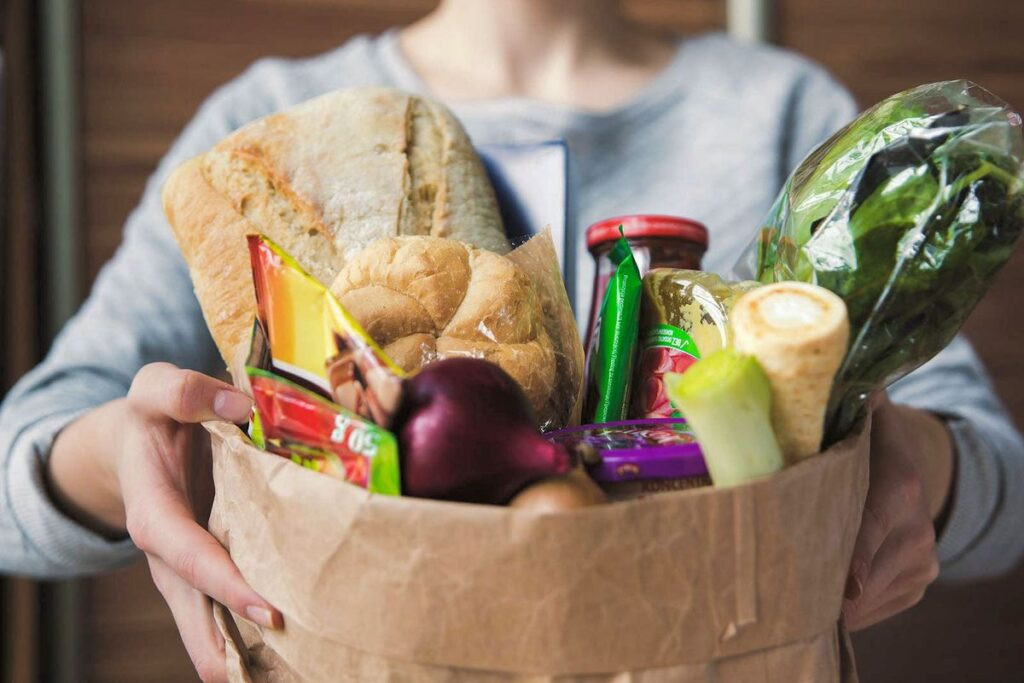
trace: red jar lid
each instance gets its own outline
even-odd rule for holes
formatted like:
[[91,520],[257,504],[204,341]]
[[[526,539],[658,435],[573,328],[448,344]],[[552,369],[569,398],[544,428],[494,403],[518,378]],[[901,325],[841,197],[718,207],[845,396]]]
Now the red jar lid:
[[706,227],[697,221],[669,215],[627,215],[607,219],[594,223],[587,228],[586,235],[587,246],[591,251],[595,246],[620,238],[618,227],[622,225],[625,237],[629,239],[648,237],[662,237],[679,239],[694,243],[707,249],[708,235]]

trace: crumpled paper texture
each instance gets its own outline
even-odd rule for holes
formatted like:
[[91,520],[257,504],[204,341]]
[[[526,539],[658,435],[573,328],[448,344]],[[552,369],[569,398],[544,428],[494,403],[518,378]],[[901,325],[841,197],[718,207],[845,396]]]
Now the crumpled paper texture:
[[771,477],[732,489],[699,489],[562,513],[552,513],[372,495],[357,487],[319,475],[257,449],[231,424],[207,423],[213,441],[216,496],[210,526],[254,589],[283,611],[286,627],[281,631],[265,631],[221,608],[218,617],[228,643],[229,668],[235,681],[614,681],[847,682],[856,680],[844,635],[837,627],[845,578],[868,484],[868,424],[829,451]]

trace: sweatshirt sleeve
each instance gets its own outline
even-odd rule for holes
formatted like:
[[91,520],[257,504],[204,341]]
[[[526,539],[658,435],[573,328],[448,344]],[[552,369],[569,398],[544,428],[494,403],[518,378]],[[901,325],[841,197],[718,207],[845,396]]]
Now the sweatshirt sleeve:
[[784,128],[781,153],[780,186],[809,154],[857,116],[858,112],[857,103],[851,94],[823,68],[815,64],[808,63],[792,92],[788,116],[789,120]]
[[148,181],[142,199],[126,222],[122,244],[100,273],[86,302],[55,339],[45,360],[16,384],[0,405],[0,572],[55,578],[90,573],[118,566],[132,559],[137,552],[129,540],[111,541],[94,534],[63,515],[52,503],[45,488],[45,462],[56,434],[74,418],[106,402],[124,396],[136,371],[145,364],[159,360],[213,374],[224,367],[206,328],[185,264],[161,209],[160,190],[164,179],[177,164],[207,149],[238,126],[283,104],[268,85],[280,71],[279,63],[258,62],[236,80],[216,92],[204,103]]
[[946,418],[955,446],[955,477],[952,487],[949,514],[938,541],[942,580],[964,580],[990,577],[1009,572],[1024,555],[1024,442],[994,391],[984,369],[968,342],[959,336],[946,349],[924,366],[893,385],[890,392],[893,400],[936,413]]

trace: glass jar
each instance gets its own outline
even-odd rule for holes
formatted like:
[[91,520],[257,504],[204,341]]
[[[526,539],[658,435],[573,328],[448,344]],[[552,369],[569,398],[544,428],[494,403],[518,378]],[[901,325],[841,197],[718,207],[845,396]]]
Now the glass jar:
[[665,215],[626,215],[603,220],[590,225],[586,232],[587,246],[596,263],[592,298],[585,340],[592,340],[595,320],[600,308],[608,282],[615,269],[608,255],[618,238],[620,224],[631,247],[641,275],[654,268],[701,269],[701,259],[708,246],[708,232],[704,225],[691,219]]

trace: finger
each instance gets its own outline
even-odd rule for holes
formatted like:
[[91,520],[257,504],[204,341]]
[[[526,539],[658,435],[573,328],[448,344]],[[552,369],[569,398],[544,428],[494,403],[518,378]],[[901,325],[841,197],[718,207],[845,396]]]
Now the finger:
[[252,405],[250,398],[229,384],[194,371],[180,369],[168,363],[153,363],[143,367],[136,375],[128,394],[128,403],[141,413],[165,417],[184,424],[219,419],[241,422],[247,419]]
[[210,599],[184,582],[158,558],[150,556],[149,563],[154,582],[170,608],[183,643],[201,680],[207,683],[219,683],[227,680],[224,639],[216,625]]
[[865,581],[864,590],[866,596],[877,595],[888,589],[899,576],[909,571],[937,564],[935,549],[935,535],[933,527],[926,523],[889,536],[873,559],[870,571]]
[[939,567],[934,548],[934,536],[928,543],[928,534],[918,533],[914,536],[900,535],[906,540],[899,542],[894,537],[885,543],[879,552],[871,572],[861,590],[851,591],[849,585],[843,603],[843,612],[850,623],[858,623],[868,615],[873,615],[897,597],[922,591],[938,576]]
[[851,631],[856,631],[865,629],[889,618],[914,606],[920,602],[925,595],[926,587],[921,587],[912,590],[896,594],[889,600],[878,607],[864,614],[847,614],[844,610],[844,617],[847,628]]
[[901,574],[890,584],[889,590],[894,594],[912,592],[917,589],[929,586],[937,579],[940,573],[940,565],[935,554],[928,561],[920,565],[912,567]]
[[921,480],[915,472],[909,471],[897,475],[873,477],[864,509],[861,526],[855,545],[851,562],[851,574],[863,583],[870,572],[872,563],[880,548],[892,531],[902,522],[916,511],[921,501],[922,489]]
[[176,574],[191,586],[221,603],[237,614],[267,628],[280,628],[283,622],[281,614],[249,586],[221,544],[194,520],[185,502],[178,493],[165,485],[155,484],[141,489],[150,492],[141,507],[132,498],[128,512],[128,531],[136,545],[148,554],[158,557]]

